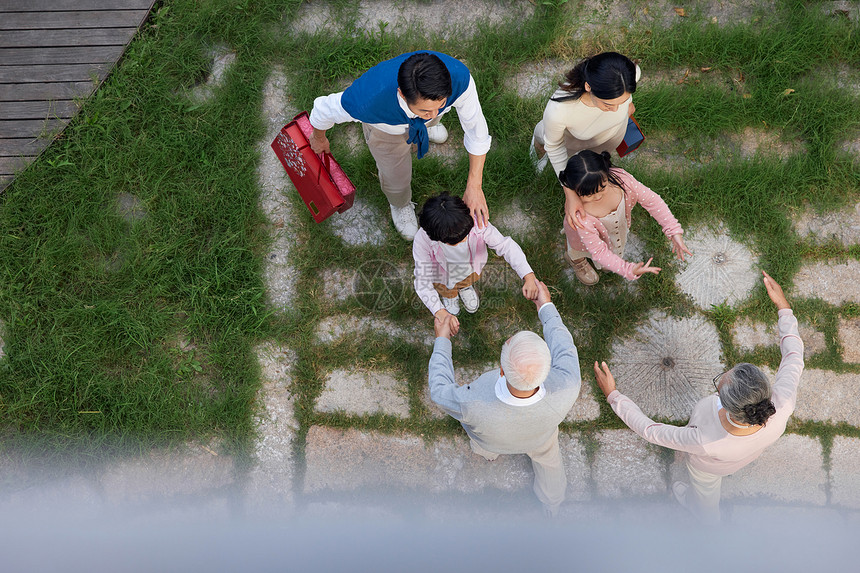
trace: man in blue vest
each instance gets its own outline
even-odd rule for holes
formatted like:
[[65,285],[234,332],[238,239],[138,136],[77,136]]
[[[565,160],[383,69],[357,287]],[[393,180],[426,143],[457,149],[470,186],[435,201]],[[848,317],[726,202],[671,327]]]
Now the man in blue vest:
[[440,122],[441,116],[455,107],[464,133],[464,145],[469,155],[469,172],[463,198],[480,228],[488,222],[488,210],[482,187],[483,166],[491,141],[474,82],[467,67],[457,59],[439,52],[420,51],[404,54],[377,64],[352,83],[345,91],[316,98],[309,118],[314,130],[309,144],[316,153],[329,152],[329,142],[324,133],[335,124],[353,121],[361,121],[368,146],[377,164],[381,187],[389,202],[394,225],[403,237],[411,241],[418,229],[411,189],[413,143],[417,148],[417,159],[422,158],[429,148],[429,143],[443,143],[447,138],[447,130]]

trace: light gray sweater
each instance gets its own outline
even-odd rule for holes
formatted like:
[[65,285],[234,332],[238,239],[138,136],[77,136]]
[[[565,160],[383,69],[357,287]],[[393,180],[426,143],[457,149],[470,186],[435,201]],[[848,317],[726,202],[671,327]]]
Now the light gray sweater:
[[581,380],[577,349],[554,304],[548,302],[538,312],[544,328],[544,338],[551,352],[551,369],[544,383],[546,394],[539,402],[526,406],[511,406],[499,400],[495,393],[495,385],[499,375],[498,369],[486,373],[470,384],[459,386],[455,383],[451,340],[441,337],[436,339],[429,366],[429,382],[431,399],[450,415],[460,421],[468,435],[487,451],[502,454],[529,453],[548,441],[576,401],[580,390]]

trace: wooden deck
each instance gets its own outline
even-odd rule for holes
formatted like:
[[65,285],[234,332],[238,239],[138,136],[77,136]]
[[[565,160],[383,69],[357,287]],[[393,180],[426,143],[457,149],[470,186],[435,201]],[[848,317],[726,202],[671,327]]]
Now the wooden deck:
[[79,109],[79,104],[88,98],[108,75],[151,10],[154,0],[0,0],[0,192],[53,141]]

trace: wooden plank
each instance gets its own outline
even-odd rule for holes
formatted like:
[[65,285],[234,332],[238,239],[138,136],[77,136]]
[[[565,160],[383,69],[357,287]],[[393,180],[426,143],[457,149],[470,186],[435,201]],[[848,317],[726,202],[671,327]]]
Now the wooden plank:
[[85,10],[102,10],[106,9],[117,10],[133,9],[150,10],[153,4],[153,0],[0,0],[0,12],[39,12]]
[[54,136],[63,130],[67,124],[69,120],[55,119],[40,120],[0,120],[0,137],[7,138],[34,138],[50,137]]
[[86,82],[67,82],[45,83],[13,84],[0,84],[0,102],[11,101],[57,100],[64,100],[89,97],[96,87],[90,80]]
[[49,117],[64,118],[69,118],[74,116],[79,110],[79,106],[73,101],[68,100],[52,101],[43,101],[5,102],[0,106],[0,120],[19,119],[44,119]]
[[66,64],[29,66],[25,65],[19,66],[0,66],[0,84],[18,84],[38,82],[77,82],[95,79],[102,81],[113,67],[114,63],[103,63],[101,64]]
[[0,157],[0,175],[9,175],[14,174],[22,170],[35,160],[35,157]]
[[115,28],[95,29],[83,31],[79,30],[59,30],[43,31],[39,30],[7,31],[0,32],[0,47],[4,48],[79,46],[124,45],[131,41],[137,31],[137,27],[128,27],[126,28]]
[[125,49],[124,45],[108,46],[56,47],[34,48],[0,48],[0,66],[9,65],[77,64],[115,62],[119,59]]
[[40,139],[26,138],[16,138],[12,139],[0,139],[0,157],[17,156],[36,156],[52,143],[53,138],[44,138]]
[[106,28],[138,26],[148,14],[148,10],[103,10],[97,11],[41,12],[15,12],[3,14],[0,18],[0,30],[30,30]]

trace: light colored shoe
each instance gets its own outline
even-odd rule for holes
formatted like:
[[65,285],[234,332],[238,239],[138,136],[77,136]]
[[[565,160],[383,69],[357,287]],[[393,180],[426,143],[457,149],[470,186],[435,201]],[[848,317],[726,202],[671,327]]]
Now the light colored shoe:
[[536,173],[538,174],[542,173],[546,166],[548,162],[548,155],[545,151],[543,155],[539,157],[537,151],[535,147],[535,143],[534,136],[532,136],[529,151],[529,155],[533,165]]
[[459,314],[460,308],[459,301],[458,297],[448,298],[444,297],[440,297],[442,304],[446,311],[455,316]]
[[442,144],[447,140],[448,136],[448,132],[444,125],[440,123],[438,124],[427,128],[428,134],[428,138],[431,143],[438,144]]
[[403,207],[395,207],[390,204],[390,209],[393,222],[396,229],[407,241],[412,241],[419,228],[417,218],[414,210],[415,204],[411,202]]
[[471,313],[475,313],[479,307],[480,301],[478,296],[474,288],[470,286],[459,290],[459,297],[462,301],[463,305],[467,312]]
[[588,259],[584,257],[573,261],[566,251],[563,256],[565,260],[573,269],[578,280],[584,284],[590,286],[599,283],[599,276],[595,269],[589,264]]

